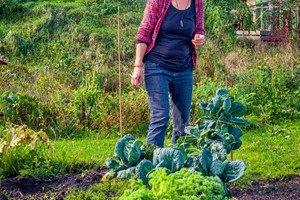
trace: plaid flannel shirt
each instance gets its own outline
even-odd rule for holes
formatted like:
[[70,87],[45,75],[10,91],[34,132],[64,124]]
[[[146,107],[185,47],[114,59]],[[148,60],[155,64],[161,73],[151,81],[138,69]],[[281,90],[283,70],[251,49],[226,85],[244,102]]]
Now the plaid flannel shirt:
[[[163,20],[172,1],[173,0],[148,0],[144,11],[144,15],[137,33],[136,42],[142,42],[147,44],[147,48],[145,54],[149,53],[154,46],[159,31]],[[196,25],[195,29],[194,34],[200,34],[205,35],[204,24],[204,9],[202,0],[195,0],[196,21]],[[192,56],[193,64],[193,69],[196,69],[196,61],[197,57],[196,50],[195,46],[191,43]]]

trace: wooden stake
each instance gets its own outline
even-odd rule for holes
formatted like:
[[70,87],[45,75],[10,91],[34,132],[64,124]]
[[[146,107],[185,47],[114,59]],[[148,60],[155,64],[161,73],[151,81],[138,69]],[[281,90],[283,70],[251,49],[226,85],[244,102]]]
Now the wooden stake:
[[120,117],[119,121],[120,125],[120,137],[123,137],[122,128],[122,85],[121,68],[121,63],[120,46],[120,9],[118,6],[118,53],[119,69],[119,113]]
[[[228,78],[226,74],[225,76],[225,80],[226,90],[229,91],[228,86]],[[231,150],[230,155],[231,160],[233,160],[233,153]]]

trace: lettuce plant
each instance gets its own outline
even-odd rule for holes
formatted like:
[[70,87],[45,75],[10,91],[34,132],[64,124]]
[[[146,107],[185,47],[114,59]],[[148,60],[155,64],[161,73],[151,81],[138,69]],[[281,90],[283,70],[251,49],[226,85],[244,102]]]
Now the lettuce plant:
[[221,183],[217,178],[213,177],[204,177],[201,173],[197,172],[192,172],[185,168],[180,169],[174,173],[170,173],[166,168],[159,168],[151,173],[149,176],[150,180],[149,183],[150,187],[148,188],[143,185],[138,181],[133,181],[132,183],[133,191],[128,189],[124,193],[120,198],[122,200],[145,199],[165,199],[180,200],[203,199],[222,200],[227,199],[225,196],[226,194],[223,187]]

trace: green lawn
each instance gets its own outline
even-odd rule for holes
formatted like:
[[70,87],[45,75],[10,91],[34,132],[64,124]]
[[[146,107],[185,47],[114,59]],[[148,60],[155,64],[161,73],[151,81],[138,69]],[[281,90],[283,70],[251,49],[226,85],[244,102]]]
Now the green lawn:
[[56,153],[57,158],[61,159],[68,164],[84,163],[103,166],[105,161],[107,157],[113,156],[114,147],[118,139],[94,139],[84,138],[86,139],[74,140],[66,140],[58,141],[54,142],[54,146]]
[[247,168],[244,179],[252,180],[259,179],[265,179],[280,178],[292,174],[300,174],[300,122],[291,122],[266,128],[266,130],[257,130],[245,131],[243,138],[242,136],[243,143],[242,147],[235,152],[234,153],[234,159],[244,159],[247,163]]
[[[244,130],[244,134],[242,138],[243,143],[242,147],[234,152],[233,155],[234,160],[241,159],[245,160],[247,163],[247,169],[244,177],[239,181],[248,183],[254,180],[261,179],[259,180],[265,179],[280,178],[292,174],[300,174],[300,139],[299,135],[300,131],[300,122],[293,122],[282,125],[270,126],[263,129],[249,130]],[[91,139],[71,140],[55,141],[54,145],[57,157],[62,159],[67,164],[73,165],[79,163],[86,163],[91,166],[96,165],[103,166],[107,157],[113,156],[114,147],[118,138],[114,139]],[[167,138],[166,143],[170,143],[170,138]],[[140,139],[144,142],[145,138]]]

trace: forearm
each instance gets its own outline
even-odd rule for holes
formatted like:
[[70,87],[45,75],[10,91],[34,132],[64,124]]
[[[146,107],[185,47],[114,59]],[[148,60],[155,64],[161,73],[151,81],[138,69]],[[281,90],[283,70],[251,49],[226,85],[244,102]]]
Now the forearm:
[[147,47],[148,46],[144,43],[138,43],[136,46],[136,57],[134,66],[135,65],[141,65],[143,64],[143,60]]

